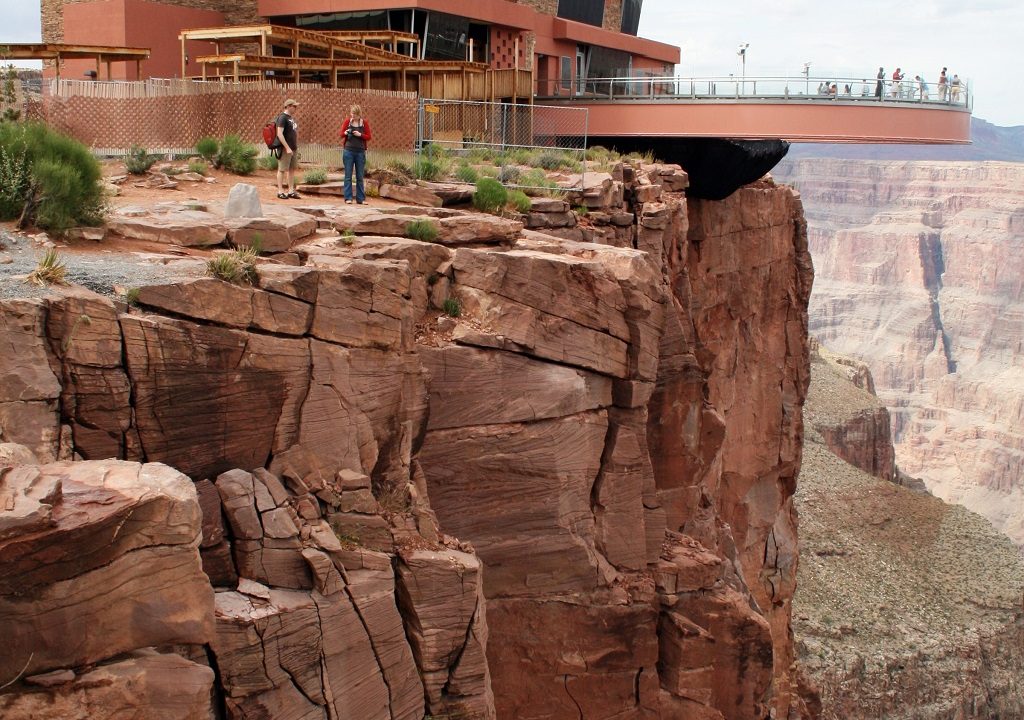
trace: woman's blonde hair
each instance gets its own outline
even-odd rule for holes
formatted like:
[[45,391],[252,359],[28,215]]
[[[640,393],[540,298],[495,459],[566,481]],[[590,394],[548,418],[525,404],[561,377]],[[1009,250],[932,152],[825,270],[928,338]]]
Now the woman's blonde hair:
[[360,105],[356,104],[350,107],[350,114],[357,118],[362,118],[362,110]]

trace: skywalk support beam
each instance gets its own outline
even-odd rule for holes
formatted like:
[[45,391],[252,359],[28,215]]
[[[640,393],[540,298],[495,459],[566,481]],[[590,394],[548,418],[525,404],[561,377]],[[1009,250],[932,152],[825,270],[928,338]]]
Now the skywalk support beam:
[[[963,106],[905,103],[871,103],[835,101],[807,101],[735,100],[723,101],[658,99],[652,100],[586,101],[576,98],[567,104],[588,109],[588,136],[593,137],[627,137],[658,136],[688,138],[783,139],[793,142],[931,144],[970,144],[971,112]],[[636,123],[636,117],[643,117],[643,123]],[[562,105],[544,100],[543,104]]]

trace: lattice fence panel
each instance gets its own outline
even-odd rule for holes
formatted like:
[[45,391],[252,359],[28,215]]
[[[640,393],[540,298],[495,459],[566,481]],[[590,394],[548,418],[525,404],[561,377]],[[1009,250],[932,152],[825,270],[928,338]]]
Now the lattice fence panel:
[[[260,132],[263,125],[281,112],[285,99],[292,97],[301,103],[295,114],[298,127],[300,145],[340,146],[339,130],[352,104],[360,104],[373,129],[373,147],[382,150],[411,151],[415,146],[417,131],[417,102],[415,93],[350,89],[325,89],[309,85],[268,87],[226,84],[222,92],[205,88],[202,93],[168,94],[162,91],[154,96],[140,96],[140,88],[124,88],[123,97],[104,97],[74,93],[63,88],[57,93],[53,85],[44,90],[42,116],[51,126],[76,138],[101,154],[121,154],[133,145],[139,145],[151,152],[187,152],[204,136],[220,137],[236,132],[250,142],[261,144]],[[123,83],[130,86],[145,83]]]

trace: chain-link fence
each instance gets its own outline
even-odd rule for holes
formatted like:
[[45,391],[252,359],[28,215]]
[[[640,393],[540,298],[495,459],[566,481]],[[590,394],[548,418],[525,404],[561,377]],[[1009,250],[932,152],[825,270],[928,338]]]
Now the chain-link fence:
[[420,99],[418,112],[417,175],[424,177],[437,171],[430,163],[441,160],[455,164],[452,171],[457,178],[470,182],[475,175],[496,172],[498,180],[507,186],[543,190],[557,186],[564,189],[583,189],[587,135],[587,110],[582,108],[539,106],[530,104],[454,101]]

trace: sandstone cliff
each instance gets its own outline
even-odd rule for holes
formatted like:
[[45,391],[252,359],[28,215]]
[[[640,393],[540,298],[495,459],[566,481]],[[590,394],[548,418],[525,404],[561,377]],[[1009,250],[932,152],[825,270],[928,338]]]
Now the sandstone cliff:
[[862,359],[871,367],[879,396],[891,412],[897,464],[909,474],[924,479],[931,493],[979,512],[1019,544],[1024,543],[1024,299],[1024,194],[1024,165],[1004,163],[946,163],[807,160],[781,165],[776,174],[798,185],[807,208],[809,242],[818,272],[810,310],[812,334],[840,353]]
[[[117,703],[141,683],[152,691],[137,700],[147,717],[206,718],[211,694],[228,717],[397,719],[449,714],[477,718],[750,718],[798,716],[790,617],[798,554],[792,498],[801,458],[801,408],[808,380],[806,307],[812,276],[799,201],[790,190],[763,182],[721,202],[685,201],[678,167],[627,167],[595,182],[579,200],[597,211],[587,226],[535,232],[509,221],[446,210],[330,209],[337,227],[356,228],[357,238],[331,236],[292,249],[302,265],[261,264],[255,288],[202,279],[146,285],[132,308],[80,289],[0,303],[0,427],[2,439],[28,446],[3,469],[0,557],[9,572],[0,599],[18,612],[18,639],[0,667],[5,718],[37,717],[42,703]],[[170,707],[153,676],[169,664],[188,677],[193,694]],[[438,226],[437,244],[397,238],[410,212]],[[181,579],[137,557],[138,548],[174,556]],[[156,474],[162,482],[151,491],[130,480]],[[72,626],[81,643],[49,643]],[[94,562],[62,562],[75,546]],[[90,633],[96,619],[126,630]],[[113,566],[126,568],[124,582],[106,579]],[[90,672],[114,679],[100,691]],[[16,586],[31,571],[39,582]]]
[[[812,355],[812,378],[804,413],[807,429],[797,502],[800,518],[801,560],[794,606],[794,626],[800,663],[820,689],[824,718],[838,720],[955,720],[1020,717],[1024,712],[1019,682],[1024,662],[1024,563],[1010,541],[973,512],[898,486],[846,462],[836,433],[818,431],[861,426],[863,418],[878,411],[877,399],[851,382],[849,365],[824,352]],[[865,456],[855,451],[851,464]]]

